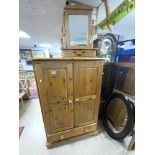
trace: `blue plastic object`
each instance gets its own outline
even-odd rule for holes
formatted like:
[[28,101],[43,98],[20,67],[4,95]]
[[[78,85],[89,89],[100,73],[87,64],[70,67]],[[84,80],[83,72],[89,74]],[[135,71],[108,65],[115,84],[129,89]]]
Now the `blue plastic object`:
[[128,55],[135,56],[135,48],[133,49],[124,50],[122,49],[118,49],[117,52],[116,56]]
[[[116,62],[134,62],[135,61],[134,57],[135,59],[134,55],[135,57],[135,47],[134,49],[131,45],[131,49],[124,50],[126,49],[122,48],[118,48],[116,52],[115,61]],[[127,40],[119,42],[118,45],[124,45],[126,42],[131,41],[133,42],[133,45],[135,45],[135,39],[130,39],[132,40]]]

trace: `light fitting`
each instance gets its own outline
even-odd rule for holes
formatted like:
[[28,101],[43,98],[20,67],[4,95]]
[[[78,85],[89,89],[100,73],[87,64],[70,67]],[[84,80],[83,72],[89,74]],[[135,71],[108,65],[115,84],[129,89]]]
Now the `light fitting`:
[[19,38],[25,38],[30,39],[31,38],[27,33],[23,31],[19,31]]
[[39,44],[40,47],[47,48],[51,48],[51,45],[49,44]]

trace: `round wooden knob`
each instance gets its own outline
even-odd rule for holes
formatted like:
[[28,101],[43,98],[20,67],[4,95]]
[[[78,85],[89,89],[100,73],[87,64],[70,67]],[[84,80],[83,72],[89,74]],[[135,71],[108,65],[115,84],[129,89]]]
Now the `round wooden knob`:
[[70,105],[72,102],[72,100],[69,100]]
[[88,132],[88,130],[89,129],[85,128],[85,132]]
[[80,100],[77,98],[74,100],[77,102]]
[[62,136],[59,138],[64,139],[64,135],[60,135]]

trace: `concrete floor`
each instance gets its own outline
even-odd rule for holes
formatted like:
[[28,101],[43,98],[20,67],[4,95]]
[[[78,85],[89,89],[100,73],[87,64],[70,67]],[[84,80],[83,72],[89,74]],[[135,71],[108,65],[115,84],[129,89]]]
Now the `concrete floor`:
[[51,149],[47,149],[45,143],[46,145],[46,139],[43,122],[40,108],[39,101],[38,99],[34,99],[30,101],[32,102],[27,102],[26,105],[26,110],[23,114],[23,112],[20,107],[20,118],[19,125],[21,126],[25,126],[25,127],[19,141],[19,149],[20,147],[19,154],[22,155],[134,155],[136,151],[126,151],[127,143],[123,141],[117,141],[110,138],[104,130],[102,126],[100,126],[102,132],[96,136],[93,136],[64,144],[58,147]]

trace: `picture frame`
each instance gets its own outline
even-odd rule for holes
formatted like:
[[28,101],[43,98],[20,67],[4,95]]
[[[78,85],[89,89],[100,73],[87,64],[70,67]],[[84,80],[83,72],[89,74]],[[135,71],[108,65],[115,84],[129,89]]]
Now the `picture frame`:
[[32,53],[31,49],[20,49],[20,59],[31,60],[32,58]]
[[32,50],[32,57],[35,58],[44,58],[45,57],[44,50]]

